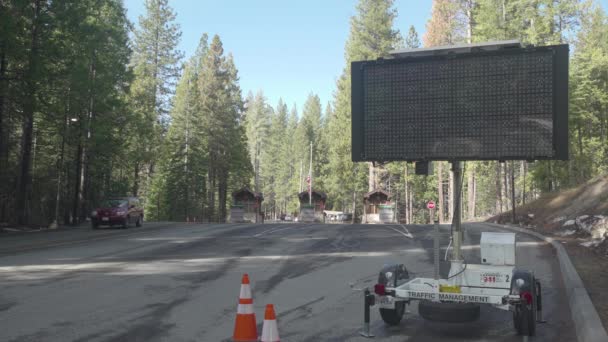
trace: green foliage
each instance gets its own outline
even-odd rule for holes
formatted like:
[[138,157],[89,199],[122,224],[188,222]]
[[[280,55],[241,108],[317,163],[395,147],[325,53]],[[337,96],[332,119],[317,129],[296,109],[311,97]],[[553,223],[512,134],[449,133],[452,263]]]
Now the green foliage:
[[608,172],[608,42],[606,38],[608,34],[608,19],[606,14],[596,5],[583,8],[584,14],[581,18],[581,27],[578,33],[570,70],[571,77],[570,94],[570,151],[573,162],[571,168],[570,180],[571,185],[579,184],[597,175]]
[[[121,1],[106,0],[69,2],[53,1],[13,1],[0,4],[1,21],[0,54],[2,61],[0,80],[0,115],[2,119],[0,141],[1,184],[19,183],[19,188],[0,187],[0,221],[17,221],[22,224],[47,224],[54,220],[76,222],[86,216],[89,207],[97,202],[100,197],[122,190],[125,186],[116,167],[123,158],[121,147],[125,140],[122,128],[125,120],[127,86],[131,76],[126,67],[130,54],[128,35],[130,25]],[[19,218],[10,208],[19,208]]]
[[421,45],[418,34],[414,26],[412,24],[409,29],[408,34],[405,40],[405,47],[408,48],[419,48]]
[[182,54],[176,50],[181,34],[179,27],[175,22],[175,14],[169,5],[167,0],[145,0],[146,14],[139,17],[139,28],[134,32],[133,51],[131,65],[134,75],[130,88],[130,94],[129,98],[133,115],[130,121],[130,131],[135,132],[130,136],[128,159],[133,171],[133,195],[140,195],[146,198],[147,184],[141,184],[140,178],[144,176],[149,180],[153,176],[156,158],[160,154],[160,150],[170,119],[168,114],[170,110],[172,96],[175,83],[179,76],[180,68],[179,64]]
[[462,25],[459,19],[459,9],[460,11],[459,1],[455,0],[434,0],[432,7],[431,16],[427,23],[426,28],[427,30],[423,36],[424,46],[429,47],[436,46],[451,45],[462,42],[464,39],[462,32]]
[[384,56],[400,44],[401,38],[399,31],[393,28],[397,13],[393,6],[393,0],[360,0],[357,6],[357,14],[351,18],[350,34],[345,48],[346,66],[341,76],[337,82],[337,89],[335,93],[333,114],[327,118],[327,135],[332,139],[327,148],[327,178],[324,183],[326,188],[331,194],[329,200],[334,209],[350,211],[361,203],[363,194],[367,189],[366,183],[368,166],[364,163],[352,163],[351,158],[351,131],[350,94],[350,62],[358,60],[369,60]]
[[[146,11],[135,30],[128,20],[121,0],[48,1],[0,1],[0,222],[47,224],[54,220],[65,223],[82,221],[102,197],[133,194],[143,197],[147,219],[224,221],[232,192],[246,184],[265,194],[264,211],[270,215],[298,212],[297,192],[306,188],[311,142],[313,147],[312,188],[328,193],[328,209],[362,212],[362,196],[368,189],[369,164],[351,162],[350,61],[381,58],[397,47],[419,48],[419,35],[411,25],[404,40],[394,26],[397,16],[393,0],[359,0],[350,23],[350,33],[345,48],[345,66],[337,82],[333,100],[323,108],[318,96],[311,92],[298,113],[295,105],[290,109],[280,100],[273,109],[261,90],[243,103],[234,57],[225,53],[220,37],[203,35],[194,56],[181,65],[182,54],[176,50],[181,34],[168,0],[145,0]],[[570,161],[510,162],[504,164],[484,161],[467,163],[462,192],[465,212],[474,207],[476,216],[488,216],[511,209],[510,191],[514,188],[516,205],[537,197],[542,193],[576,185],[608,170],[608,18],[600,6],[591,1],[566,0],[435,0],[424,38],[425,46],[512,39],[535,45],[570,43]],[[413,175],[413,165],[391,163],[375,168],[377,187],[391,191],[401,216],[411,204],[413,222],[428,222],[427,200],[438,200],[438,173],[427,177]],[[444,201],[449,201],[449,170],[445,162],[442,171]]]

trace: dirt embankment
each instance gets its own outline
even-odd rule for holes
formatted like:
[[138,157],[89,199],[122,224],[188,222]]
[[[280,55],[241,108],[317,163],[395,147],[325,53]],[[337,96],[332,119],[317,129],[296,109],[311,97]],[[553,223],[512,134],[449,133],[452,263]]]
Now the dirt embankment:
[[[575,188],[560,192],[549,193],[534,201],[516,209],[518,225],[532,228],[542,233],[563,236],[574,235],[573,237],[592,239],[596,242],[603,241],[608,230],[608,176],[594,178],[586,183]],[[488,221],[499,223],[511,223],[511,213],[507,212],[489,219]]]
[[[604,296],[608,285],[608,274],[606,270],[608,266],[608,176],[595,178],[584,184],[575,188],[564,191],[547,194],[525,206],[516,209],[518,224],[554,238],[562,242],[583,281],[588,292],[604,325],[608,330],[608,297]],[[511,212],[487,219],[491,222],[502,223],[511,223]]]

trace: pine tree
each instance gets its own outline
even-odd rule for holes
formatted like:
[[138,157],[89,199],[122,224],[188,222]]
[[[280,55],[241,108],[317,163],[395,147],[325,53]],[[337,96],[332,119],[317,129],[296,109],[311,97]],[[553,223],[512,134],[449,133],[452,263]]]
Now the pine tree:
[[287,129],[289,140],[287,148],[289,156],[288,161],[290,168],[290,174],[287,209],[289,213],[295,213],[299,207],[297,195],[301,188],[303,173],[303,161],[297,155],[296,136],[297,128],[299,123],[298,116],[298,112],[295,103],[289,113]]
[[447,45],[452,45],[462,41],[463,39],[458,17],[459,15],[459,5],[456,0],[434,0],[432,6],[431,16],[426,25],[427,30],[423,37],[424,45],[425,47],[429,47]]
[[274,156],[272,157],[274,180],[272,186],[273,187],[275,212],[279,214],[286,213],[286,208],[290,192],[289,185],[291,174],[291,157],[289,149],[290,145],[290,136],[288,136],[288,109],[286,104],[280,99],[276,107],[275,113],[272,118],[271,122],[270,131],[271,140],[269,148],[270,154]]
[[[113,171],[108,160],[113,160],[120,149],[121,141],[114,122],[125,115],[124,99],[125,85],[129,80],[125,65],[129,55],[128,42],[128,22],[121,2],[109,0],[101,1],[84,0],[74,3],[51,1],[14,1],[7,8],[3,2],[1,12],[11,18],[2,19],[3,34],[0,38],[0,73],[11,74],[10,80],[0,77],[0,114],[3,123],[1,131],[8,127],[7,137],[0,133],[0,158],[2,183],[12,178],[17,180],[16,192],[8,196],[10,190],[0,187],[0,220],[16,221],[22,224],[35,223],[45,225],[53,221],[57,222],[62,210],[68,212],[67,198],[73,196],[72,210],[66,217],[72,216],[76,222],[87,214],[90,203],[110,188]],[[4,107],[5,99],[10,99],[11,107]],[[16,142],[18,134],[21,141],[18,152]],[[21,118],[21,129],[17,129],[17,118]],[[6,168],[11,168],[11,173],[5,173]],[[5,113],[9,120],[4,124]],[[14,208],[9,215],[9,205]],[[8,217],[15,213],[19,217]]]
[[262,153],[268,141],[270,121],[270,117],[272,112],[272,108],[267,103],[262,91],[259,91],[254,98],[253,94],[248,94],[247,107],[245,114],[245,123],[248,145],[249,154],[251,162],[254,168],[254,191],[262,191],[262,184],[263,180],[261,163]]
[[570,146],[570,151],[573,165],[572,172],[576,183],[583,182],[597,175],[608,171],[608,121],[608,74],[604,71],[608,69],[608,44],[604,38],[608,35],[608,18],[605,12],[597,5],[588,5],[582,8],[581,23],[581,28],[576,38],[576,48],[571,63]]
[[155,157],[169,122],[170,101],[173,87],[179,76],[179,63],[183,53],[176,50],[181,34],[179,25],[175,23],[176,16],[166,0],[145,0],[146,14],[139,17],[139,28],[135,31],[134,38],[132,64],[135,77],[131,89],[131,98],[133,109],[139,118],[135,121],[133,129],[136,133],[132,143],[133,149],[129,159],[133,161],[133,195],[138,195],[140,191],[140,173],[145,170],[149,178],[154,172]]
[[408,34],[406,38],[405,43],[406,48],[419,48],[421,45],[418,35],[417,31],[413,25],[411,25],[409,29]]
[[202,65],[201,60],[205,58],[208,48],[207,35],[203,34],[195,55],[189,60],[177,85],[171,113],[171,122],[164,143],[158,168],[158,174],[154,177],[146,215],[153,219],[165,219],[181,221],[201,220],[206,196],[207,153],[205,137],[204,116],[199,102],[198,76],[201,71]]
[[398,31],[394,29],[394,22],[397,15],[392,0],[360,0],[357,6],[357,14],[351,20],[350,35],[345,47],[346,67],[338,81],[334,100],[335,106],[335,114],[328,122],[328,132],[333,138],[332,142],[328,147],[329,172],[327,182],[327,188],[336,198],[335,204],[340,204],[343,210],[346,203],[353,203],[348,210],[354,210],[361,196],[362,192],[366,190],[365,181],[367,174],[367,165],[361,164],[354,164],[351,160],[351,147],[350,80],[350,62],[358,60],[366,60],[375,59],[387,54],[400,42],[400,36]]
[[232,176],[240,170],[235,170],[235,166],[240,165],[244,167],[242,158],[244,154],[244,148],[242,131],[240,127],[242,107],[243,107],[240,88],[238,84],[238,74],[231,55],[225,56],[222,41],[216,34],[213,38],[202,64],[202,69],[198,76],[198,82],[200,101],[200,109],[203,113],[208,160],[207,189],[207,203],[205,215],[209,221],[218,221],[223,222],[227,216],[228,192]]

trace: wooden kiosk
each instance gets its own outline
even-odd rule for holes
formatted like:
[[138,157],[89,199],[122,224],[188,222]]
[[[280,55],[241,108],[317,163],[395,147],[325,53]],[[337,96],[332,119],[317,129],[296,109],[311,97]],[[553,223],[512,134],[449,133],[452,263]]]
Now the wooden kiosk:
[[391,198],[391,194],[382,190],[375,190],[364,194],[364,206],[363,223],[395,223],[395,205],[390,202]]
[[327,199],[327,195],[325,193],[313,190],[311,193],[312,195],[312,201],[309,201],[309,194],[307,190],[298,194],[300,205],[300,213],[298,221],[301,222],[324,222],[324,214],[325,204]]
[[254,192],[247,187],[244,187],[232,193],[233,201],[230,211],[230,218],[229,222],[234,223],[243,223],[247,222],[252,223],[263,223],[263,216],[261,212],[261,204],[264,198],[262,193]]

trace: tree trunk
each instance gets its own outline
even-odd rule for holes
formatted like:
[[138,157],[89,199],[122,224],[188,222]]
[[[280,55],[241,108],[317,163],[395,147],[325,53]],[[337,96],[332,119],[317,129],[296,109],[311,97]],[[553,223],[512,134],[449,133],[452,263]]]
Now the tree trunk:
[[13,202],[14,195],[11,195],[12,189],[8,168],[8,144],[10,133],[10,129],[7,129],[9,124],[7,115],[5,115],[5,99],[8,86],[8,81],[6,77],[7,64],[8,64],[5,50],[4,43],[0,41],[0,222],[4,222],[9,221],[9,201]]
[[475,0],[469,0],[465,2],[465,6],[466,6],[465,10],[467,22],[466,27],[467,25],[467,33],[466,31],[467,39],[467,43],[470,44],[472,43],[472,33],[473,27],[475,23],[474,21],[474,17],[472,12],[475,2]]
[[523,179],[522,183],[521,196],[521,200],[522,206],[525,205],[526,201],[526,161],[521,161],[520,170],[521,175]]
[[510,203],[509,195],[509,191],[508,170],[508,166],[507,162],[503,162],[505,163],[501,163],[502,170],[502,174],[504,179],[504,188],[503,192],[504,196],[505,210],[507,211],[511,209],[512,207],[512,203]]
[[410,224],[409,218],[409,214],[408,210],[409,206],[408,205],[409,201],[408,196],[409,189],[408,185],[409,181],[408,176],[408,170],[407,163],[405,163],[404,172],[404,200],[405,198],[404,204],[405,220],[405,224]]
[[[582,133],[581,125],[579,121],[577,124],[578,140],[579,155],[582,159],[584,155],[585,156],[583,148]],[[579,165],[578,170],[579,168],[579,180],[577,181],[581,182],[586,179],[585,174],[585,167]]]
[[454,201],[455,191],[458,191],[458,189],[454,189],[453,183],[454,179],[454,176],[452,171],[449,172],[448,194],[448,199],[449,203],[447,204],[448,212],[448,222],[452,222],[453,217],[453,213]]
[[92,122],[94,114],[94,94],[96,73],[95,60],[95,53],[93,53],[90,61],[89,70],[89,77],[90,77],[88,94],[89,100],[87,118],[85,130],[86,130],[80,158],[81,158],[81,172],[79,177],[80,187],[79,185],[80,191],[78,197],[80,209],[80,221],[85,221],[88,210],[87,202],[89,186],[88,176],[89,174],[89,145],[91,140],[92,130]]
[[[207,217],[209,222],[213,222],[215,215],[215,200],[216,180],[216,176],[215,171],[212,166],[209,170],[208,181],[208,204]],[[257,208],[258,211],[261,208]]]
[[[351,224],[354,224],[356,219],[356,190],[353,190],[352,207],[352,215]],[[371,166],[371,163],[370,164]]]
[[510,178],[511,190],[511,201],[512,219],[513,223],[517,223],[516,216],[516,209],[515,188],[515,166],[514,161],[511,161],[510,172],[511,180]]
[[76,168],[75,173],[76,177],[73,201],[72,214],[72,225],[76,225],[79,223],[80,213],[80,202],[82,181],[81,181],[80,177],[82,170],[82,161],[81,157],[83,148],[82,147],[82,140],[81,133],[79,133],[77,151],[75,161],[76,159]]
[[495,177],[496,202],[496,213],[502,213],[503,211],[502,191],[501,176],[501,164],[498,160],[495,165],[496,174]]
[[134,166],[134,171],[133,169],[134,174],[134,178],[132,192],[132,196],[137,197],[139,192],[139,181],[140,165],[139,161],[137,161]]
[[444,208],[443,185],[443,162],[439,161],[438,163],[437,161],[437,174],[438,186],[437,184],[438,190],[438,215],[439,221],[440,223],[444,223]]
[[370,192],[376,189],[375,169],[373,165],[374,164],[370,162],[368,163],[369,167],[368,186],[368,191],[370,191]]
[[219,222],[225,222],[227,215],[227,211],[226,207],[227,201],[227,172],[222,172],[219,182],[219,187],[218,191],[219,195]]
[[551,160],[550,160],[546,163],[548,163],[548,168],[549,174],[547,178],[548,182],[548,188],[549,192],[552,192],[554,190],[553,173],[553,169],[552,165],[553,165]]
[[64,116],[62,138],[61,142],[60,153],[58,157],[57,166],[57,180],[56,199],[54,217],[54,221],[55,225],[59,225],[59,220],[62,198],[62,194],[63,190],[62,185],[62,176],[64,169],[64,160],[65,146],[68,133],[69,114],[70,108],[70,99],[71,89],[69,86],[67,90],[65,113]]
[[31,183],[32,179],[31,168],[31,162],[33,131],[34,113],[36,110],[36,99],[37,87],[34,79],[38,65],[39,25],[39,19],[41,8],[41,0],[36,0],[34,3],[34,14],[31,26],[31,41],[28,59],[28,66],[25,75],[25,88],[23,110],[22,137],[20,160],[20,171],[18,180],[17,195],[17,203],[16,207],[18,223],[24,225],[29,223],[29,199],[31,196]]
[[475,216],[475,165],[471,163],[471,167],[470,167],[467,179],[467,204],[468,218],[472,220]]
[[7,130],[5,134],[5,125],[8,125],[8,122],[5,123],[5,114],[4,107],[6,92],[8,88],[8,81],[6,76],[7,64],[7,59],[4,44],[4,42],[0,42],[0,172],[1,172],[0,176],[2,176],[6,169],[8,164],[8,148],[7,144],[8,140],[7,138],[11,131]]
[[476,208],[477,190],[477,179],[478,178],[474,177],[473,182],[473,195],[472,208],[473,218],[476,217],[477,213]]
[[410,187],[409,200],[409,220],[410,224],[412,224],[414,223],[413,206],[413,202],[414,198],[412,189]]

